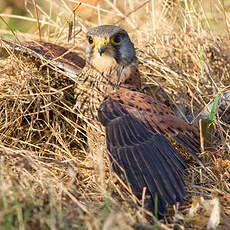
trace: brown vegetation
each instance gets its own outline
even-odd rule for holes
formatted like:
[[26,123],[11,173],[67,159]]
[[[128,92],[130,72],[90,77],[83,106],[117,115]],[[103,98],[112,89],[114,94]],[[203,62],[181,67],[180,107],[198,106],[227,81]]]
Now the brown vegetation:
[[[145,91],[156,96],[163,102],[170,106],[180,115],[196,125],[199,117],[208,118],[210,113],[207,109],[214,100],[219,91],[221,103],[218,107],[209,146],[201,154],[201,159],[205,167],[205,170],[187,156],[186,158],[190,166],[186,179],[187,197],[184,205],[175,211],[170,207],[170,216],[154,225],[154,217],[137,205],[132,195],[111,171],[107,155],[102,143],[95,143],[95,151],[87,148],[86,125],[75,108],[74,89],[74,82],[67,76],[60,74],[41,65],[40,61],[23,55],[17,55],[9,50],[9,57],[1,49],[0,64],[0,229],[158,229],[201,229],[208,224],[210,214],[218,205],[214,198],[218,200],[221,207],[215,212],[220,214],[220,223],[217,229],[230,229],[230,163],[229,159],[230,145],[230,114],[229,110],[230,88],[230,63],[228,16],[230,1],[181,1],[177,0],[173,1],[137,1],[114,1],[106,0],[91,18],[75,17],[75,36],[68,44],[69,30],[68,23],[73,20],[73,14],[64,1],[49,1],[49,8],[43,1],[38,5],[42,39],[67,47],[76,46],[78,51],[84,50],[84,34],[88,29],[100,23],[121,25],[128,30],[137,50]],[[21,15],[1,14],[7,24],[1,20],[1,36],[9,35],[20,40],[40,40],[35,17],[20,18],[23,22],[32,21],[34,28],[25,33],[20,33],[20,27],[14,36],[7,26],[10,19]],[[197,203],[202,204],[192,213],[191,209]],[[93,135],[105,135],[94,131]],[[186,155],[183,150],[178,148],[182,155]],[[214,204],[207,201],[214,200]]]

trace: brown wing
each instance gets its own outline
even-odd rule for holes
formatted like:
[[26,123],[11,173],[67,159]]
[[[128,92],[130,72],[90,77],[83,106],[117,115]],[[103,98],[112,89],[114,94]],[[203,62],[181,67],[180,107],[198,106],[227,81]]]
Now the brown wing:
[[50,43],[46,42],[30,41],[24,42],[19,44],[12,41],[4,40],[2,40],[2,44],[3,49],[5,47],[11,50],[22,53],[31,55],[32,56],[40,59],[46,61],[48,66],[57,71],[64,72],[71,78],[74,79],[76,78],[78,73],[81,72],[82,69],[85,65],[85,59],[81,58],[79,54],[75,52],[69,52],[66,48]]
[[[112,164],[115,172],[126,177],[130,184],[133,192],[140,199],[142,195],[143,188],[146,187],[146,191],[150,198],[147,201],[147,208],[154,212],[154,201],[157,194],[158,200],[158,212],[161,216],[167,213],[166,204],[174,204],[181,201],[185,195],[183,175],[186,165],[182,157],[177,152],[165,136],[167,134],[173,137],[194,153],[198,151],[198,142],[192,137],[197,131],[181,120],[171,111],[163,105],[159,104],[152,98],[142,93],[122,88],[116,92],[107,97],[101,105],[98,112],[99,121],[106,127],[106,138],[108,151],[110,152]],[[119,168],[115,162],[117,162],[124,170],[124,172]]]

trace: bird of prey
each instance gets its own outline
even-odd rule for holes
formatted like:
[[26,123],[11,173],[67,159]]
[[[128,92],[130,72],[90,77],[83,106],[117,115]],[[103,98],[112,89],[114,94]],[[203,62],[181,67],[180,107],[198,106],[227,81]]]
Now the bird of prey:
[[[185,174],[186,164],[183,158],[172,145],[168,139],[169,138],[173,139],[183,146],[195,157],[199,151],[198,130],[178,117],[175,113],[166,106],[150,96],[141,92],[141,81],[137,63],[137,59],[134,46],[125,30],[117,26],[107,25],[103,25],[90,29],[86,35],[86,66],[83,72],[87,79],[88,84],[93,84],[94,88],[94,92],[91,97],[86,97],[84,101],[88,101],[87,107],[91,109],[93,115],[98,109],[98,119],[105,128],[107,149],[109,153],[113,168],[115,172],[128,182],[134,194],[140,199],[142,198],[143,189],[146,188],[146,208],[153,212],[156,210],[161,217],[167,213],[167,204],[172,205],[183,200],[185,193],[184,172]],[[102,95],[105,96],[101,104]]]
[[[76,80],[76,98],[79,110],[99,126],[98,120],[105,127],[106,139],[106,143],[113,169],[122,179],[129,184],[133,192],[138,199],[142,199],[145,190],[145,207],[156,215],[156,209],[158,215],[162,216],[167,214],[167,205],[173,205],[178,202],[182,202],[185,195],[185,188],[184,177],[186,170],[186,163],[183,158],[176,150],[168,139],[173,139],[183,146],[196,158],[200,148],[198,138],[198,132],[197,128],[187,123],[177,116],[172,110],[149,95],[145,94],[141,91],[141,80],[134,46],[125,30],[117,26],[107,25],[102,25],[89,30],[86,35],[86,40],[85,61],[73,52],[64,55],[67,50],[61,47],[48,43],[24,43],[24,50],[30,50],[31,54],[37,57],[39,54],[47,60],[55,59],[55,62],[50,62],[51,67],[57,67]],[[15,49],[21,49],[21,45],[16,45]],[[63,57],[58,59],[59,54]]]

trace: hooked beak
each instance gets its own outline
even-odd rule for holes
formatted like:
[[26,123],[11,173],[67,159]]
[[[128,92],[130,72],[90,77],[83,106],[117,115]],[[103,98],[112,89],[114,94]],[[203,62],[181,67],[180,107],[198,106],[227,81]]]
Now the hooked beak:
[[98,41],[96,45],[96,49],[97,49],[99,54],[100,54],[101,57],[103,53],[104,53],[108,46],[108,42],[105,40],[101,40],[99,41]]

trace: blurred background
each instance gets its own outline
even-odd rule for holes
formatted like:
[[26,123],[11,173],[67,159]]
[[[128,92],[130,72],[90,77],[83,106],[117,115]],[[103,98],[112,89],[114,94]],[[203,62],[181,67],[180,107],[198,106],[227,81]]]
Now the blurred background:
[[[194,26],[191,22],[199,18],[199,23],[204,24],[208,21],[210,29],[217,33],[222,34],[226,32],[225,21],[229,19],[230,4],[230,0],[224,0],[220,1],[212,0],[155,0],[126,0],[122,1],[114,0],[83,0],[81,1],[67,0],[0,0],[0,16],[9,24],[7,25],[0,20],[0,29],[9,30],[8,26],[13,29],[21,32],[32,33],[38,32],[37,27],[36,20],[35,3],[37,8],[37,12],[40,22],[43,35],[49,30],[49,33],[53,32],[63,26],[67,27],[68,23],[72,22],[75,14],[75,26],[88,26],[100,24],[116,24],[123,25],[133,31],[140,31],[146,30],[154,32],[158,30],[162,32],[168,32],[176,27],[183,27],[187,29]],[[187,13],[191,21],[187,21],[187,26],[185,19]]]

